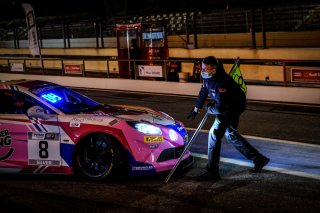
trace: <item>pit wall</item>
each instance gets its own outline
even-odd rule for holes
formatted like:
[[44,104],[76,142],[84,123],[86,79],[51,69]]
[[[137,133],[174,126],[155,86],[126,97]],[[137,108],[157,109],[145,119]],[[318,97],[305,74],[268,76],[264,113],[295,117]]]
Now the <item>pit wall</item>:
[[[169,48],[169,56],[176,58],[202,58],[210,55],[214,55],[218,58],[229,59],[236,59],[238,56],[241,59],[263,59],[286,60],[320,60],[320,48],[283,48],[261,49],[233,48],[201,48],[197,49],[177,48]],[[283,82],[285,74],[281,65],[277,66],[259,65],[251,65],[245,64],[240,67],[245,80],[264,80],[267,78],[271,81],[276,81]],[[117,56],[117,48],[111,48],[98,49],[92,48],[83,48],[61,49],[41,49],[42,54],[47,55],[73,55],[96,56]],[[96,71],[106,72],[106,64],[102,62],[95,62],[91,61],[86,63],[86,69]],[[0,48],[0,54],[29,54],[29,49],[12,49]],[[189,76],[193,76],[193,63],[182,63],[182,72],[187,72]],[[115,73],[119,72],[118,63],[115,61],[111,61],[108,68]],[[48,66],[55,67],[61,66],[61,62],[57,61],[47,61]],[[227,72],[231,69],[232,64],[224,64]],[[67,63],[82,63],[82,61],[73,61],[71,60]],[[38,63],[34,61],[29,61],[27,65],[34,66],[30,63]],[[1,60],[0,63],[8,63],[4,60]]]
[[[320,31],[309,31],[305,32],[266,32],[266,45],[267,49],[263,49],[263,41],[261,32],[256,32],[255,35],[257,49],[251,49],[252,45],[252,33],[212,34],[197,34],[198,49],[194,49],[194,35],[189,35],[189,44],[186,44],[187,36],[185,35],[178,36],[174,35],[168,36],[169,56],[176,58],[202,58],[211,55],[225,59],[236,59],[238,56],[241,59],[263,59],[286,60],[320,60]],[[73,55],[96,56],[117,56],[116,41],[116,37],[107,37],[103,39],[105,48],[96,48],[96,38],[69,39],[71,48],[63,49],[63,39],[57,39],[43,40],[43,46],[48,48],[41,49],[42,54],[47,55]],[[285,74],[282,66],[254,65],[244,64],[240,67],[245,80],[255,80],[262,81],[266,80],[284,82],[284,76],[288,76],[289,66]],[[13,41],[0,41],[0,56],[3,54],[29,54],[28,45],[28,40],[19,40],[20,49],[13,49]],[[106,72],[106,63],[99,61],[86,62],[85,67],[87,71]],[[182,63],[182,72],[192,76],[194,67],[194,63]],[[117,61],[109,61],[109,71],[119,74],[119,70]],[[61,68],[61,61],[46,61],[47,65],[53,68]],[[26,66],[39,66],[36,60],[26,62]],[[230,70],[232,64],[225,64],[226,71]],[[74,61],[70,60],[65,63],[82,63],[82,61]],[[0,65],[7,62],[4,60],[0,60]],[[99,38],[99,46],[102,46]]]
[[[16,74],[0,73],[0,80],[32,79],[37,80],[44,80],[72,87],[105,90],[120,90],[130,92],[138,92],[158,94],[168,94],[192,96],[197,96],[201,85],[200,83],[190,83],[176,82],[156,81],[123,79],[111,78],[97,78],[79,77],[59,76]],[[289,87],[271,86],[248,85],[247,92],[247,99],[253,101],[262,101],[283,102],[295,104],[312,104],[320,107],[320,88]]]

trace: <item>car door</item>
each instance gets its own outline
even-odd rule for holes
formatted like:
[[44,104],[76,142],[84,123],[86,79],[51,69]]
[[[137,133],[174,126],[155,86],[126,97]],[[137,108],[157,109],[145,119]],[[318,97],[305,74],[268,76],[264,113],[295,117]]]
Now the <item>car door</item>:
[[[57,114],[53,112],[50,108],[42,104],[35,99],[25,93],[13,90],[0,90],[0,97],[1,101],[0,108],[0,171],[7,173],[16,173],[20,172],[25,173],[40,173],[49,172],[51,167],[61,167],[60,144],[60,138],[59,129],[57,121]],[[48,113],[45,119],[38,117],[29,117],[27,111],[34,106],[39,106],[39,108],[44,110]]]

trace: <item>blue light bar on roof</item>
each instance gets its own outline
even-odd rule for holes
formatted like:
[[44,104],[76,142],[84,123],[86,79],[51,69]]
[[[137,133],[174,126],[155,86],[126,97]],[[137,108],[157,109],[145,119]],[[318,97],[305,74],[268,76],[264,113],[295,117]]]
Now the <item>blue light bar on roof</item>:
[[62,100],[62,98],[52,93],[47,93],[40,96],[42,97],[42,98],[52,103],[55,103],[61,100]]

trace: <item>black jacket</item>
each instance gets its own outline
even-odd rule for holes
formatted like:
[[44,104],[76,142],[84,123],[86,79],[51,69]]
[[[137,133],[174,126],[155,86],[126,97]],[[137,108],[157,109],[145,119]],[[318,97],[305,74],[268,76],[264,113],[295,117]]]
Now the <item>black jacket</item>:
[[241,114],[245,110],[246,106],[246,97],[244,93],[241,89],[239,85],[226,73],[222,66],[219,66],[216,73],[212,77],[208,79],[204,79],[202,87],[199,93],[199,95],[195,105],[198,108],[202,108],[208,96],[210,96],[212,100],[215,104],[214,107],[210,107],[209,113],[214,114]]

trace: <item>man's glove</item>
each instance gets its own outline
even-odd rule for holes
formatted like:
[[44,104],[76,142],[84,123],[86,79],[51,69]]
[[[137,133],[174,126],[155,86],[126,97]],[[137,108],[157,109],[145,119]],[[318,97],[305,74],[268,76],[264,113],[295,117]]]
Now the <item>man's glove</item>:
[[209,102],[206,106],[206,110],[207,110],[209,114],[217,114],[217,109],[215,107],[215,102]]
[[206,106],[206,110],[210,110],[211,106],[212,107],[214,108],[215,106],[215,102],[209,102]]
[[194,120],[198,113],[198,108],[196,107],[194,107],[190,112],[188,116],[187,115],[187,119],[191,118],[192,122]]

